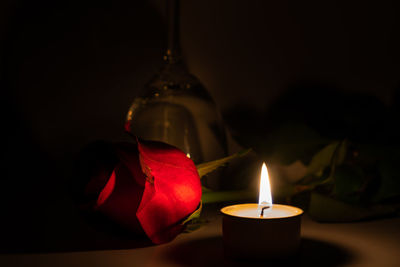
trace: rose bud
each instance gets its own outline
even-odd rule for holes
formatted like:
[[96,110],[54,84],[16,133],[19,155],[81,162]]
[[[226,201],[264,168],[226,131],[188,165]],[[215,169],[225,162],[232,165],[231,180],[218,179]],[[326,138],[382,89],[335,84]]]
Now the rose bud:
[[175,238],[184,228],[183,221],[199,207],[201,199],[201,187],[199,174],[192,160],[186,156],[184,152],[175,147],[164,143],[151,141],[138,141],[137,144],[126,143],[108,144],[102,144],[103,148],[96,152],[97,159],[92,162],[92,169],[88,172],[89,178],[84,191],[87,208],[98,211],[125,228],[135,233],[145,233],[153,243],[158,244],[168,242]]

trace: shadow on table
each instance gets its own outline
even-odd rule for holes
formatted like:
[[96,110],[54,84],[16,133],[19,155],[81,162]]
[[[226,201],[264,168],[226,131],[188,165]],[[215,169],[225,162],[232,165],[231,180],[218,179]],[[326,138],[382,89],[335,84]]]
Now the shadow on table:
[[3,243],[0,247],[0,254],[19,254],[42,253],[55,253],[78,252],[110,250],[122,250],[140,248],[148,247],[154,245],[148,239],[141,237],[133,237],[131,238],[116,238],[94,239],[78,239],[60,240],[54,243],[45,243],[39,240],[34,244],[20,244],[18,245],[14,244],[8,245]]
[[0,243],[0,254],[44,253],[82,252],[87,251],[110,250],[117,250],[142,248],[154,245],[145,235],[136,235],[121,228],[114,223],[103,218],[93,217],[79,228],[74,228],[68,232],[68,229],[61,230],[57,228],[49,233],[45,232],[39,232],[32,235],[32,231],[25,232],[26,235],[23,239],[19,238],[13,239],[10,237]]
[[299,254],[289,259],[275,260],[262,260],[262,264],[258,261],[247,261],[241,260],[235,261],[224,257],[223,250],[222,237],[212,237],[205,239],[197,240],[179,244],[166,251],[163,257],[167,260],[180,265],[189,266],[215,266],[219,264],[223,266],[290,266],[294,265],[299,266],[322,266],[329,267],[340,266],[351,261],[353,257],[350,252],[334,244],[323,241],[307,238],[303,238]]

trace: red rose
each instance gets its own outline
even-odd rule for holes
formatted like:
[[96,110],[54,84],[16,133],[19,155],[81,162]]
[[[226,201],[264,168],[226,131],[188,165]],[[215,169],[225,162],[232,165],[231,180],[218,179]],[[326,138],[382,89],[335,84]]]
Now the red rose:
[[150,238],[152,242],[158,244],[170,241],[176,237],[183,229],[182,221],[196,210],[201,200],[201,189],[200,178],[195,165],[184,153],[175,147],[159,142],[140,141],[138,144],[120,143],[113,145],[109,152],[115,155],[108,157],[107,164],[103,162],[97,163],[97,169],[85,189],[85,195],[94,200],[90,207],[100,212],[119,224],[136,233],[143,232]]

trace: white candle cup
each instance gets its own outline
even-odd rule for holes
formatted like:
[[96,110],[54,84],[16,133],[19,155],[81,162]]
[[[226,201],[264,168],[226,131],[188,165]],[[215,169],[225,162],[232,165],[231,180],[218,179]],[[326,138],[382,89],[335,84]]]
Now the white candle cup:
[[221,209],[223,216],[223,239],[225,255],[230,258],[245,259],[277,259],[289,257],[296,253],[300,244],[301,217],[303,210],[292,206],[275,204],[265,209],[262,217],[260,216],[261,212],[259,205],[255,204],[243,204],[228,206]]

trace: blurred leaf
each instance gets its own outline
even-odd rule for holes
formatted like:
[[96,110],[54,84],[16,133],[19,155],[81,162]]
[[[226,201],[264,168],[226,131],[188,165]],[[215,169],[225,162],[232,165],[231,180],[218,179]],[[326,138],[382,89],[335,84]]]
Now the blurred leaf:
[[276,164],[270,165],[270,167],[274,168],[278,174],[286,180],[292,183],[298,182],[300,180],[307,174],[307,167],[299,160],[298,160],[288,165]]
[[374,199],[376,201],[380,201],[400,196],[400,174],[399,163],[398,159],[388,159],[379,163],[378,167],[381,179],[381,183],[377,193]]
[[307,169],[307,175],[314,175],[318,177],[322,176],[324,169],[329,166],[335,165],[340,165],[344,160],[347,151],[346,146],[347,146],[346,141],[341,142],[335,142],[328,145],[321,150],[316,154],[313,157]]
[[251,199],[257,197],[256,193],[251,191],[222,191],[218,192],[211,192],[203,193],[202,197],[202,201],[204,204],[209,203],[219,202],[232,201],[244,200]]
[[[323,184],[328,184],[333,182],[336,166],[342,164],[345,158],[347,151],[347,141],[345,140],[341,142],[335,142],[326,146],[321,150],[315,154],[307,168],[306,176],[302,179],[301,179],[296,187],[296,192],[301,192],[309,190],[312,190],[316,187]],[[330,167],[328,175],[325,171],[327,167]]]
[[207,187],[203,185],[202,186],[202,193],[208,192],[212,192],[212,190]]
[[202,209],[202,201],[201,201],[198,208],[187,218],[180,224],[185,226],[184,232],[187,233],[189,233],[194,231],[198,229],[202,226],[208,223],[208,221],[200,218],[201,213]]
[[182,222],[181,225],[184,225],[190,222],[191,221],[199,218],[202,210],[202,201],[200,201],[200,203],[197,209]]
[[213,171],[223,166],[231,161],[236,158],[239,157],[246,155],[247,153],[251,151],[251,149],[247,149],[239,152],[227,157],[204,163],[198,164],[196,167],[200,177],[201,178]]
[[336,171],[334,175],[334,188],[333,193],[335,197],[343,201],[350,203],[356,203],[360,198],[360,192],[362,187],[365,183],[365,176],[363,170],[360,166],[340,166]]
[[271,133],[265,140],[268,140],[264,146],[269,150],[265,151],[271,153],[271,157],[276,161],[286,165],[300,159],[303,163],[308,163],[313,155],[324,145],[325,145],[330,141],[327,139],[322,137],[316,132],[302,123],[287,123]]
[[310,216],[315,220],[322,222],[346,222],[357,221],[369,218],[387,216],[395,213],[397,209],[387,206],[380,206],[364,207],[348,204],[346,203],[315,192],[312,192],[308,211]]

